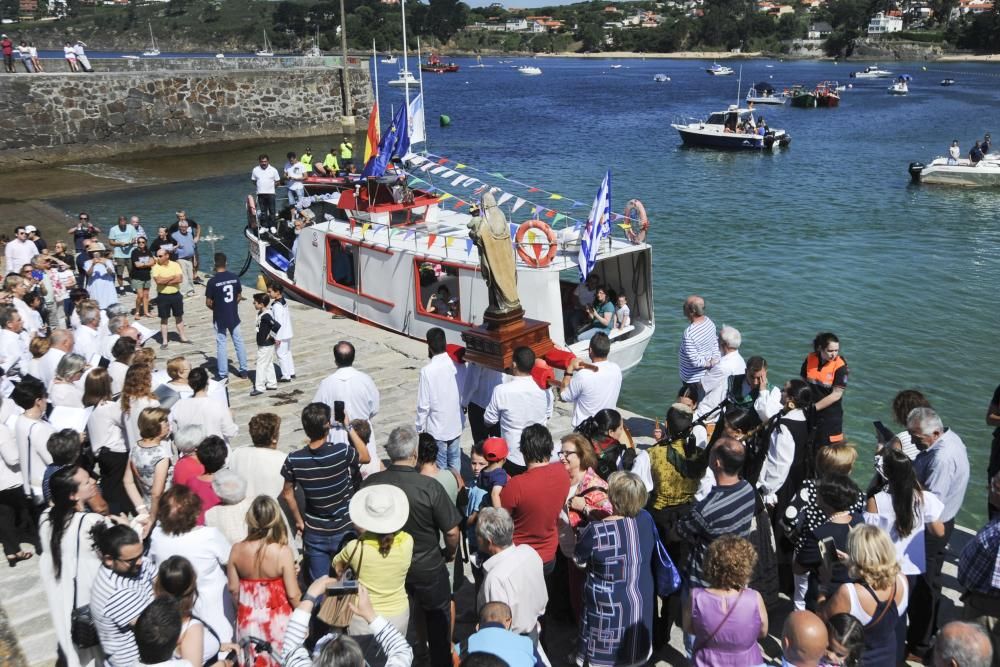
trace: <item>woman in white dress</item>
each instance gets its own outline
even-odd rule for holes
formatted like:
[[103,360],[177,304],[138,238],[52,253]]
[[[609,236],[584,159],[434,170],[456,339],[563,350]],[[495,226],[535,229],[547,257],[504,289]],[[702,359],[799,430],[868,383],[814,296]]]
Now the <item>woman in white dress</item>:
[[232,546],[217,528],[196,525],[201,509],[201,499],[187,487],[178,485],[173,487],[162,496],[157,517],[158,523],[152,534],[149,556],[158,567],[172,556],[181,556],[189,560],[197,574],[197,599],[192,612],[214,631],[223,645],[233,641],[235,612],[230,594],[227,589],[227,566]]
[[49,389],[49,401],[54,407],[83,408],[83,389],[77,384],[87,367],[87,360],[81,355],[74,353],[70,353],[63,356],[58,362],[53,381]]
[[116,274],[112,260],[104,257],[105,248],[102,243],[91,244],[89,251],[91,258],[84,263],[84,270],[86,277],[86,285],[90,298],[98,302],[99,307],[103,310],[114,304],[118,303],[118,296],[116,286]]
[[[88,472],[79,466],[65,467],[53,475],[50,481],[52,505],[42,516],[39,529],[44,551],[40,559],[41,579],[45,589],[53,624],[60,649],[69,667],[83,667],[102,664],[103,657],[100,646],[80,650],[74,646],[70,632],[70,618],[74,604],[79,607],[89,604],[92,584],[101,566],[90,532],[94,525],[104,520],[98,513],[85,512],[85,503],[96,495],[97,485]],[[74,580],[76,584],[74,603]]]

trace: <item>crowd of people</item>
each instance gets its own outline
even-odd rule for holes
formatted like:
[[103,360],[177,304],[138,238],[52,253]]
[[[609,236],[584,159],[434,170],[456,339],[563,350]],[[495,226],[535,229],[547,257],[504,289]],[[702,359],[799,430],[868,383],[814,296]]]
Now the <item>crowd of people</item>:
[[[765,664],[761,645],[782,605],[793,608],[781,628],[783,664],[893,666],[911,658],[928,664],[982,667],[991,664],[1000,608],[1000,522],[993,520],[961,551],[958,578],[965,594],[961,620],[944,617],[941,566],[971,476],[965,446],[918,390],[901,390],[892,405],[900,430],[880,429],[880,449],[869,472],[842,433],[849,369],[836,334],[819,333],[796,378],[772,384],[764,358],[742,356],[742,336],[733,326],[716,327],[699,296],[687,298],[679,352],[680,388],[655,426],[653,447],[638,447],[617,407],[622,380],[606,330],[589,335],[588,360],[573,358],[554,383],[529,347],[517,348],[508,374],[466,362],[437,327],[427,332],[428,361],[418,374],[413,425],[379,429],[380,391],[349,340],[335,345],[332,371],[299,414],[303,443],[279,442],[281,417],[266,411],[252,415],[247,441],[228,407],[229,337],[234,341],[236,376],[250,375],[238,312],[241,285],[220,253],[204,293],[217,340],[217,361],[197,368],[183,355],[157,360],[156,331],[141,326],[155,284],[161,351],[169,348],[169,318],[185,343],[184,297],[195,295],[194,223],[179,211],[176,231],[164,227],[150,245],[138,219],[122,217],[106,236],[111,257],[85,213],[71,231],[77,254],[57,242],[50,251],[35,229],[21,228],[4,251],[9,272],[0,295],[0,482],[0,535],[10,567],[38,556],[63,665],[455,665],[644,665],[669,642],[676,626],[691,664],[708,667]],[[292,318],[277,284],[255,296],[257,355],[253,396],[294,378]],[[989,463],[991,515],[1000,507],[1000,453]],[[570,409],[572,431],[553,434],[550,424],[557,400]],[[986,417],[1000,436],[1000,388]],[[455,637],[457,617],[476,619],[473,633]],[[574,626],[576,638],[569,656],[556,635]],[[133,310],[121,304],[127,274],[136,297]],[[467,426],[472,433],[471,451],[459,447]],[[604,312],[604,289],[593,312]]]
[[[5,73],[12,74],[16,72],[14,53],[16,53],[26,73],[40,73],[45,71],[38,55],[38,51],[33,42],[22,39],[17,47],[7,34],[1,34],[0,39],[0,53],[3,57]],[[69,72],[94,72],[86,54],[86,44],[78,39],[75,43],[65,42],[63,50]]]

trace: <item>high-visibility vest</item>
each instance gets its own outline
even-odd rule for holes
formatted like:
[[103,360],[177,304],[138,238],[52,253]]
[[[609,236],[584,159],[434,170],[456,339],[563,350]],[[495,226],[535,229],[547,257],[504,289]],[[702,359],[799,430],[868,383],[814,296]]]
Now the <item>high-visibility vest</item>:
[[353,156],[353,145],[349,142],[342,142],[340,145],[340,160],[351,160]]
[[813,386],[829,390],[833,388],[836,374],[839,369],[847,365],[843,357],[839,356],[835,359],[822,366],[819,354],[815,352],[809,354],[806,360],[806,374],[804,379]]

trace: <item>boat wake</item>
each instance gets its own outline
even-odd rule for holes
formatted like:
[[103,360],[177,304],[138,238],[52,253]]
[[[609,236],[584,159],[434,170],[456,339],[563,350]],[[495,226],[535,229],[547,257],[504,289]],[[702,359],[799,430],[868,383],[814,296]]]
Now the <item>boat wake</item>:
[[129,184],[148,184],[164,182],[164,179],[142,175],[136,170],[108,163],[91,163],[89,164],[73,164],[63,165],[58,168],[70,171],[84,173],[90,176],[123,182]]

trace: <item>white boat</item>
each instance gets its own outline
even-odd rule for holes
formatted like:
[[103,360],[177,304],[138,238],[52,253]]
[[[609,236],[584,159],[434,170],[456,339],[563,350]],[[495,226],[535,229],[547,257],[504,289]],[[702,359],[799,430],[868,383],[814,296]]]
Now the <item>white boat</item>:
[[381,63],[385,64],[389,64],[393,65],[397,63],[398,58],[390,53],[389,55],[381,59]]
[[784,130],[770,129],[763,134],[747,127],[752,115],[752,110],[739,108],[732,104],[726,111],[714,112],[704,121],[696,120],[685,123],[674,123],[670,126],[678,131],[684,144],[688,146],[724,150],[772,150],[789,145],[791,138]]
[[409,70],[401,69],[398,74],[398,78],[389,81],[388,85],[396,87],[415,86],[419,86],[419,82]]
[[913,183],[971,187],[1000,187],[1000,155],[991,153],[978,163],[973,165],[970,160],[965,158],[953,161],[946,157],[937,157],[928,164],[916,162],[910,164],[908,170]]
[[671,78],[665,74],[659,73],[654,75],[653,80],[656,82],[670,82]]
[[468,67],[473,68],[485,68],[485,66],[482,62],[482,60],[481,56],[477,55],[477,63]]
[[727,66],[720,65],[717,63],[713,63],[712,67],[706,68],[706,72],[711,75],[716,76],[721,76],[732,75],[736,72],[731,68]]
[[850,75],[851,78],[865,79],[884,78],[889,78],[893,76],[893,72],[881,69],[876,65],[867,67],[863,71],[852,72]]
[[517,68],[517,70],[520,74],[528,76],[537,76],[542,74],[541,68],[534,66],[522,66]]
[[124,59],[133,60],[139,60],[140,58],[139,56],[133,55],[121,55],[120,57]]
[[905,74],[898,77],[896,81],[887,89],[887,92],[892,95],[907,95],[909,91],[908,88],[908,83],[911,78],[910,76]]
[[225,59],[225,54],[220,52],[220,53],[215,54],[215,58],[220,59]]
[[[320,183],[305,182],[306,204],[314,222],[299,233],[295,264],[290,267],[291,247],[295,233],[288,220],[288,207],[281,209],[278,222],[262,226],[251,209],[246,230],[250,253],[267,279],[281,284],[291,298],[412,338],[424,339],[429,328],[441,327],[450,343],[463,344],[461,333],[481,323],[488,300],[488,289],[482,277],[478,249],[469,239],[470,213],[457,210],[431,192],[399,186],[396,176],[377,179]],[[612,289],[627,296],[632,314],[632,327],[613,337],[610,358],[626,370],[638,365],[654,332],[651,246],[613,235],[601,243],[594,272]],[[553,258],[547,265],[534,266],[517,257],[516,264],[518,290],[526,317],[547,322],[551,341],[586,359],[587,340],[566,345],[563,316],[564,297],[578,282],[577,259],[580,245],[570,226],[560,231]],[[448,287],[455,308],[444,314],[429,311],[427,304],[440,287]],[[533,216],[525,210],[510,222],[522,223]],[[417,167],[429,158],[417,157],[410,164]]]
[[618,64],[614,65],[612,65],[611,64],[610,69],[621,69],[622,67],[622,65]]
[[775,94],[773,87],[769,84],[765,83],[756,83],[751,85],[746,96],[746,101],[759,105],[784,105],[788,98],[783,94]]
[[274,54],[265,29],[263,32],[264,40],[264,48],[255,52],[255,55],[261,57],[273,57]]
[[151,27],[151,22],[147,22],[149,29],[150,35],[151,47],[143,52],[142,55],[148,57],[154,57],[159,56],[161,52],[158,47],[156,40]]

